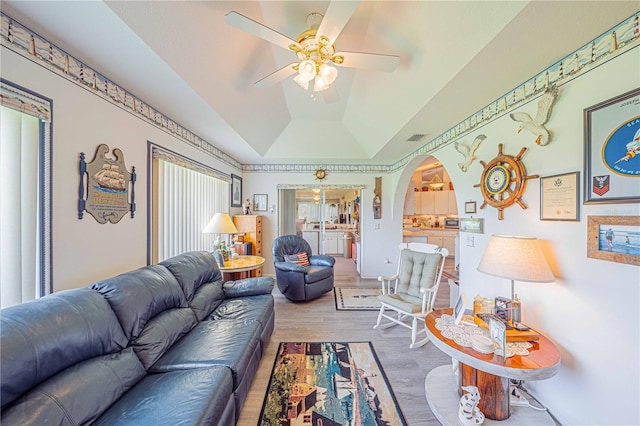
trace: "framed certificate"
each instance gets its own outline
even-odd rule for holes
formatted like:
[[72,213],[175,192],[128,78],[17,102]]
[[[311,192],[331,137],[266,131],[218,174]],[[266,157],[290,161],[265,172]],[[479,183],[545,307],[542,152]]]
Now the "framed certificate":
[[579,187],[580,179],[579,172],[573,172],[540,178],[540,195],[541,199],[540,206],[540,220],[567,221],[579,221]]

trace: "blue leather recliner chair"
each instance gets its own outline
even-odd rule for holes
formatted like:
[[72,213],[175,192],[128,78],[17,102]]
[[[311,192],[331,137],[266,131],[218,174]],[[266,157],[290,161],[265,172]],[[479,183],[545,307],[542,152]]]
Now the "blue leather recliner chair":
[[[306,301],[314,299],[333,289],[334,283],[333,267],[336,261],[333,257],[324,255],[312,255],[311,248],[307,241],[296,235],[285,235],[275,239],[272,245],[272,251],[276,275],[276,285],[286,298],[293,301]],[[300,254],[305,253],[309,263],[308,267],[288,260],[284,257]]]

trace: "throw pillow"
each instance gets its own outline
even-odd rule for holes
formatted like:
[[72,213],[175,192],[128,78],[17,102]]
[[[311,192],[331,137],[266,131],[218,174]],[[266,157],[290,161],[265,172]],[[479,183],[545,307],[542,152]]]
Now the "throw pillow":
[[284,258],[286,262],[289,262],[298,264],[302,266],[310,266],[310,264],[306,253],[305,252],[301,252],[293,255],[285,255]]

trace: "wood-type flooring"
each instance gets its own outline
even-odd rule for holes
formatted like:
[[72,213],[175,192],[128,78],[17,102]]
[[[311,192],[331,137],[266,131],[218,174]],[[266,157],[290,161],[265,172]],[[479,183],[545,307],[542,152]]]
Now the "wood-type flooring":
[[[238,424],[242,426],[257,425],[279,342],[286,341],[317,342],[326,341],[346,342],[371,341],[408,425],[413,426],[436,425],[440,424],[430,411],[425,396],[424,384],[427,373],[434,367],[450,363],[452,359],[429,343],[417,349],[409,349],[411,329],[397,326],[382,330],[373,330],[377,317],[377,311],[336,311],[333,292],[329,292],[315,300],[303,303],[294,303],[288,300],[275,288],[273,293],[275,300],[275,329],[245,403]],[[376,287],[380,285],[376,279],[363,279],[358,276],[353,261],[347,258],[337,257],[333,284],[337,287]],[[444,278],[439,286],[435,309],[449,307],[449,286]],[[454,262],[447,260],[445,269]]]

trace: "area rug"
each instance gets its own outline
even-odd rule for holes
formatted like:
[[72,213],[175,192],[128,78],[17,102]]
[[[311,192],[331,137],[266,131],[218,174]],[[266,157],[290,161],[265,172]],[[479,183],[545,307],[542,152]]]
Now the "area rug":
[[376,297],[381,294],[381,288],[364,288],[342,287],[334,287],[334,295],[336,310],[380,310],[380,305]]
[[278,426],[285,424],[324,425],[407,425],[378,359],[371,342],[338,343],[332,342],[307,343],[303,342],[280,342],[259,420],[259,425]]

